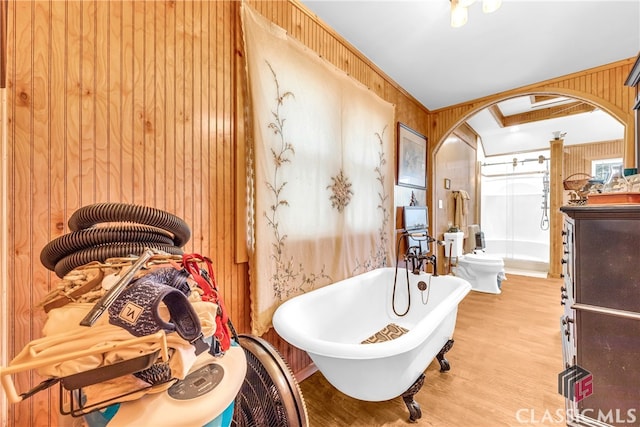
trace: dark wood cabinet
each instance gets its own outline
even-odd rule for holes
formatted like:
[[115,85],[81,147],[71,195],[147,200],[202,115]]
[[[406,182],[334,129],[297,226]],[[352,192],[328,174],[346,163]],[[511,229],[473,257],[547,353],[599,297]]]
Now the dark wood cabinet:
[[566,399],[568,425],[579,426],[640,426],[640,205],[562,206],[565,217],[563,232],[564,253],[563,262],[564,282],[561,291],[561,300],[565,307],[561,322],[564,368],[568,369],[576,365],[591,375],[591,390],[578,398]]

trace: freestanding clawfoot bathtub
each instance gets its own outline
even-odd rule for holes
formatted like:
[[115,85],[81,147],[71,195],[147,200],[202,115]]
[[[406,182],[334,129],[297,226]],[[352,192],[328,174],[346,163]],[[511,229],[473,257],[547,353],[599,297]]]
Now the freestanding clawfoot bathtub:
[[383,401],[403,395],[413,421],[421,416],[420,408],[412,398],[424,381],[424,371],[436,356],[443,372],[450,368],[443,354],[451,348],[459,302],[470,292],[471,285],[464,280],[453,276],[433,276],[423,272],[419,274],[408,273],[410,294],[407,293],[407,271],[390,267],[373,270],[298,296],[282,304],[275,312],[273,322],[276,332],[289,343],[307,352],[317,367],[334,387],[353,398],[369,401]]

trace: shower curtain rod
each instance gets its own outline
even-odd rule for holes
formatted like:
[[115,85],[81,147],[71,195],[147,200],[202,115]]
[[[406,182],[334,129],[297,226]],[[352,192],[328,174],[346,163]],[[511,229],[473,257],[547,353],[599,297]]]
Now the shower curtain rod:
[[529,171],[527,172],[515,172],[511,173],[491,174],[487,174],[481,173],[481,176],[489,178],[496,177],[514,176],[527,175],[540,174],[544,174],[548,172],[544,171]]
[[[511,161],[495,163],[482,163],[481,166],[485,166],[504,165],[511,165],[521,163],[530,162],[534,162],[542,163],[540,159],[541,158],[532,158],[528,159],[525,159],[521,160]],[[545,160],[546,161],[551,159],[546,157],[545,157],[541,160]]]

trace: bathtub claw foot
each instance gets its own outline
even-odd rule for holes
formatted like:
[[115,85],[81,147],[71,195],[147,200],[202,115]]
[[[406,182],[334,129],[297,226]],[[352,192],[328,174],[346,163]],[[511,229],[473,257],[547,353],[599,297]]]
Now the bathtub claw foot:
[[445,372],[450,370],[450,366],[449,362],[445,357],[444,355],[451,349],[454,343],[454,340],[449,339],[445,344],[440,351],[436,356],[437,359],[440,365],[440,372]]
[[420,376],[407,391],[405,391],[402,395],[403,400],[409,411],[409,422],[413,423],[417,422],[418,419],[422,417],[422,413],[419,405],[414,399],[414,397],[422,387],[425,379],[425,375],[421,374]]

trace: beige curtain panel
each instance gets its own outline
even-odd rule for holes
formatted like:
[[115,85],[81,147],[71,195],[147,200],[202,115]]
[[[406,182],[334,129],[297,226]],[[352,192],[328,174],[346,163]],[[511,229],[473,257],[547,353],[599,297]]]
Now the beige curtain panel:
[[285,31],[265,19],[243,3],[243,26],[251,103],[253,138],[251,142],[253,169],[249,171],[248,182],[252,183],[252,238],[249,243],[253,334],[261,335],[271,327],[271,318],[278,305],[292,297],[371,269],[390,265],[392,255],[394,219],[394,107],[287,35]]

